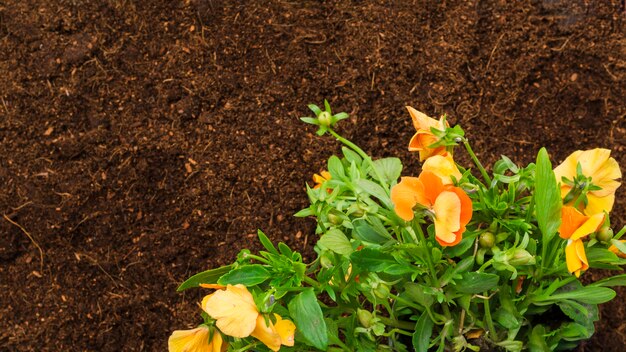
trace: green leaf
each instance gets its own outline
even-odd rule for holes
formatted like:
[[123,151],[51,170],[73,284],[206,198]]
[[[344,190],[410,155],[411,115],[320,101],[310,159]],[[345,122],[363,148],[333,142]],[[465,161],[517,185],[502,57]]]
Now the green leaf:
[[546,243],[550,241],[556,233],[561,223],[561,209],[562,203],[560,194],[560,190],[557,183],[548,154],[544,147],[539,152],[537,157],[535,187],[535,193],[534,191],[536,215],[539,228],[543,236],[542,241]]
[[607,302],[614,298],[616,294],[612,289],[594,286],[585,286],[587,287],[579,288],[573,291],[554,294],[547,297],[538,297],[535,299],[535,303],[546,302],[556,302],[568,299],[579,301],[588,304],[599,304]]
[[264,232],[259,229],[257,233],[259,240],[263,246],[267,249],[267,251],[273,254],[278,255],[278,252],[272,243],[269,239],[264,233]]
[[312,289],[307,289],[294,297],[288,304],[290,315],[294,320],[297,330],[301,333],[305,340],[304,342],[309,345],[321,350],[326,350],[328,343],[328,336],[327,327],[318,301]]
[[458,275],[462,274],[466,272],[473,266],[474,262],[474,256],[470,256],[463,259],[459,262],[453,267],[449,267],[441,278],[441,282],[440,284],[443,288],[450,280],[455,278]]
[[412,282],[407,282],[404,286],[405,290],[405,294],[409,296],[412,301],[417,303],[424,307],[430,307],[434,301],[433,295],[435,294],[434,290],[430,287],[428,287]]
[[377,244],[381,244],[392,238],[388,233],[377,230],[364,219],[357,219],[352,222],[354,229],[353,233],[357,239],[366,242]]
[[344,233],[340,229],[334,228],[327,232],[319,239],[318,244],[326,249],[330,250],[341,255],[348,256],[354,251],[350,242]]
[[576,323],[566,323],[560,328],[560,332],[559,336],[568,341],[576,341],[590,338],[594,331],[589,331],[589,329],[583,325]]
[[[391,157],[387,158],[378,159],[373,161],[374,166],[378,172],[387,184],[391,184],[396,182],[400,176],[403,168],[400,158]],[[377,176],[375,172],[370,172],[370,175],[375,178]]]
[[521,326],[520,321],[511,312],[506,309],[501,308],[493,314],[493,319],[501,325],[507,329],[516,329]]
[[232,265],[222,267],[201,272],[194,275],[182,283],[177,289],[178,292],[194,287],[198,287],[202,284],[215,284],[221,276],[227,273],[232,270]]
[[499,276],[495,274],[472,272],[467,272],[463,274],[461,279],[455,281],[455,287],[458,292],[465,293],[481,293],[492,289],[498,286]]
[[300,119],[304,122],[308,124],[317,125],[319,125],[319,120],[317,118],[307,117],[301,117]]
[[533,329],[530,335],[528,347],[531,352],[543,352],[552,350],[548,346],[545,339],[546,331],[543,325],[536,325]]
[[621,253],[626,253],[626,244],[616,239],[612,239],[611,242],[611,244],[617,248]]
[[379,272],[384,270],[389,266],[393,264],[397,264],[394,258],[390,254],[384,253],[378,250],[370,248],[365,248],[361,250],[354,252],[349,256],[353,264],[361,268],[371,272]]
[[246,265],[233,270],[224,275],[218,280],[218,284],[222,285],[233,284],[241,284],[248,287],[260,284],[271,277],[271,273],[260,264],[253,264],[251,265]]
[[371,195],[379,199],[386,206],[391,209],[392,208],[391,201],[388,194],[383,187],[376,183],[372,181],[365,179],[360,179],[357,184],[362,190]]
[[626,286],[626,274],[622,274],[615,276],[606,278],[598,281],[589,285],[590,286],[612,287],[615,286]]
[[427,352],[429,347],[430,341],[432,334],[433,327],[433,323],[425,310],[416,322],[415,331],[413,335],[412,340],[413,347],[416,352]]
[[301,210],[294,214],[294,217],[306,217],[315,215],[315,211],[309,207],[310,208],[305,208]]
[[332,178],[338,180],[344,179],[345,177],[345,170],[343,165],[341,161],[337,156],[334,155],[329,158],[328,163],[328,168]]
[[308,108],[314,112],[317,117],[322,111],[317,105],[313,104],[309,104],[308,107]]
[[347,161],[351,163],[353,162],[359,165],[362,163],[362,159],[360,155],[354,151],[346,147],[342,147],[342,151],[344,156]]

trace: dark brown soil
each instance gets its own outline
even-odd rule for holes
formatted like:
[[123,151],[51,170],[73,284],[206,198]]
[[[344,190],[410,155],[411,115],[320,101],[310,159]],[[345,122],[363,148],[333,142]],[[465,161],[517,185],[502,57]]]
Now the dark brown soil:
[[[405,148],[414,131],[404,107],[408,104],[433,115],[447,113],[453,123],[461,123],[482,159],[490,164],[504,153],[520,163],[530,163],[542,145],[558,163],[573,150],[607,146],[626,172],[626,73],[625,10],[623,1],[548,0],[538,1],[331,1],[257,2],[240,5],[221,0],[76,1],[0,0],[0,213],[0,351],[164,351],[171,330],[194,326],[199,319],[196,303],[203,292],[175,293],[176,286],[192,273],[231,262],[241,247],[258,248],[254,234],[259,227],[275,240],[281,240],[309,254],[314,229],[311,221],[290,216],[308,203],[303,184],[323,168],[327,157],[341,149],[332,139],[315,137],[313,128],[300,122],[297,117],[308,114],[305,104],[329,99],[336,109],[350,111],[352,118],[341,125],[342,132],[376,157],[399,155],[406,165],[405,174],[416,174],[419,163]],[[597,334],[578,351],[623,351],[626,341],[625,289],[618,289],[618,298],[603,307]],[[626,187],[620,189],[612,218],[617,229],[626,224]],[[603,273],[591,272],[585,276],[599,278]]]

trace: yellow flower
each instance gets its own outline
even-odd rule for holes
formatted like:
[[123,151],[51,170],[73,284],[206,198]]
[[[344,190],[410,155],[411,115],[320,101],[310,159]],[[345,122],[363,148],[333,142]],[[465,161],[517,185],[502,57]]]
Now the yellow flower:
[[168,352],[222,352],[227,350],[227,343],[224,342],[220,333],[216,331],[213,334],[212,340],[209,342],[210,334],[210,330],[205,324],[194,329],[186,330],[178,330],[174,331],[168,340]]
[[[322,185],[325,182],[331,179],[331,174],[327,171],[321,171],[320,174],[314,174],[313,176],[313,180],[315,184],[313,188],[314,189],[319,189]],[[327,192],[330,193],[332,192],[332,189],[327,189]]]
[[600,213],[590,216],[586,216],[579,212],[576,208],[569,206],[562,206],[562,219],[559,231],[560,237],[568,240],[565,251],[566,255],[566,261],[569,273],[574,273],[578,278],[581,272],[588,269],[588,263],[582,238],[596,231],[604,223],[604,213]]
[[443,118],[443,117],[438,121],[411,107],[407,106],[408,111],[411,116],[416,132],[409,142],[409,151],[419,151],[420,161],[423,161],[434,155],[443,155],[447,154],[446,146],[441,146],[433,148],[429,147],[437,142],[438,138],[431,132],[431,127],[440,130],[444,130],[448,125]]
[[429,171],[433,173],[439,177],[444,185],[451,184],[453,183],[451,175],[457,180],[457,181],[461,179],[462,175],[459,170],[450,153],[444,156],[440,155],[435,155],[429,158],[423,163],[422,167],[422,171]]
[[265,323],[265,318],[258,310],[252,296],[245,286],[238,284],[224,287],[220,285],[200,285],[209,288],[219,289],[204,298],[201,305],[204,311],[216,321],[216,325],[224,334],[239,338],[244,338],[250,336],[257,338],[273,351],[278,351],[281,345],[293,346],[294,342],[295,325],[290,320],[284,319],[274,313],[276,323],[269,322],[269,326]]
[[[588,186],[586,181],[588,180],[594,185],[601,189],[591,189],[586,192],[587,203],[578,202],[577,207],[587,215],[591,215],[604,212],[610,212],[613,206],[615,198],[614,193],[621,183],[617,181],[622,175],[619,166],[614,158],[610,157],[610,150],[597,148],[592,150],[580,151],[576,151],[569,156],[558,166],[554,170],[558,182],[561,182],[561,195],[566,201],[566,205],[574,205],[578,198],[580,189]],[[578,163],[586,180],[581,180],[577,171]],[[574,184],[568,184],[562,181],[563,176]],[[571,199],[567,199],[569,194]]]
[[418,178],[412,177],[403,177],[400,183],[391,188],[391,198],[396,214],[407,222],[414,218],[413,207],[419,204],[427,208],[434,215],[435,237],[441,246],[454,246],[460,242],[467,225],[472,217],[472,201],[461,188],[443,184],[442,180],[435,173],[428,171],[423,171]]

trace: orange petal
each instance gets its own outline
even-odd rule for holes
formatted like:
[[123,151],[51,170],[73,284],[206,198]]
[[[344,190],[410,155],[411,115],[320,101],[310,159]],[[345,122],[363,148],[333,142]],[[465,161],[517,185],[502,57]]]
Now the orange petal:
[[423,185],[423,194],[424,202],[419,203],[425,206],[430,207],[434,204],[436,199],[443,190],[443,183],[437,175],[432,172],[428,171],[422,171],[419,178]]
[[459,198],[461,202],[461,207],[460,222],[462,226],[467,225],[471,219],[473,214],[473,205],[471,200],[469,197],[461,188],[449,186],[443,189],[447,190],[445,191],[450,191],[456,193]]
[[433,207],[435,214],[435,220],[434,220],[436,239],[443,245],[455,242],[457,238],[455,232],[461,229],[460,219],[461,211],[461,201],[455,192],[444,191],[437,198]]
[[249,336],[255,327],[257,318],[259,314],[253,298],[245,286],[239,284],[237,285],[228,285],[226,289],[217,291],[203,299],[202,306],[203,310],[210,316],[216,320],[216,325],[224,334],[235,337],[242,338]]
[[218,284],[209,284],[203,283],[199,285],[201,286],[200,287],[212,289],[222,289],[226,288],[226,286]]
[[[622,258],[626,258],[626,253],[621,252],[616,246],[612,245],[607,249],[610,251],[616,254],[618,257]],[[620,242],[625,243],[626,243],[626,240],[620,240]]]
[[562,206],[562,215],[561,224],[559,228],[559,233],[561,238],[565,239],[569,239],[572,235],[588,218],[573,207],[569,206]]
[[281,344],[281,337],[276,331],[272,322],[268,320],[269,325],[266,324],[265,316],[259,314],[256,320],[256,325],[251,335],[259,340],[263,343],[270,349],[273,351],[279,351]]
[[580,239],[596,231],[603,224],[604,220],[604,213],[599,213],[590,217],[578,228],[574,232],[571,236],[569,240],[575,241]]
[[412,177],[402,177],[400,183],[392,187],[391,192],[391,200],[394,205],[394,210],[398,216],[406,221],[412,220],[414,216],[413,207],[417,204],[419,199],[423,198],[424,187],[422,183],[418,178]]
[[407,105],[407,109],[412,119],[414,126],[416,130],[423,130],[430,131],[430,128],[433,127],[438,128],[438,121],[415,109]]
[[432,172],[438,176],[441,180],[444,185],[452,184],[452,175],[457,181],[461,179],[462,175],[459,170],[454,161],[451,154],[446,154],[445,156],[439,155],[434,155],[430,157],[423,163],[422,168],[423,171],[428,171]]

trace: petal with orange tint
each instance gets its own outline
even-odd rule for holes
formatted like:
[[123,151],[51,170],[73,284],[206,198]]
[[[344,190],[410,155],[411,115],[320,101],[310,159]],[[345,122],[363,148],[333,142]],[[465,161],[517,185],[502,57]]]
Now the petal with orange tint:
[[575,241],[580,239],[594,232],[603,224],[604,220],[604,213],[599,213],[590,217],[578,228],[574,232],[571,236],[569,240]]
[[212,289],[222,289],[226,288],[226,286],[218,284],[210,284],[202,283],[201,282],[200,287]]
[[392,187],[391,192],[391,200],[394,205],[394,210],[398,216],[406,221],[412,220],[414,216],[413,207],[417,204],[419,200],[424,201],[423,195],[424,189],[422,182],[418,178],[412,177],[402,177],[401,182]]
[[437,198],[433,207],[435,215],[434,223],[436,239],[443,245],[455,242],[457,238],[455,232],[461,228],[460,220],[461,208],[461,201],[455,192],[443,191]]
[[583,151],[578,157],[577,162],[581,164],[582,174],[588,177],[592,177],[599,171],[604,167],[604,165],[610,156],[610,150],[601,148],[595,148],[595,149]]
[[433,127],[438,128],[438,121],[415,109],[413,107],[407,106],[407,109],[412,119],[414,126],[416,130],[423,130],[430,131],[430,128]]
[[239,284],[237,285],[228,285],[226,289],[217,291],[203,299],[202,306],[203,310],[210,316],[216,320],[216,325],[224,334],[235,337],[241,338],[249,336],[255,328],[257,318],[259,314],[253,298],[245,286]]
[[443,183],[437,175],[430,171],[423,171],[419,176],[419,180],[423,183],[423,200],[420,200],[420,204],[430,208],[435,202],[441,192],[443,191],[444,187]]
[[565,239],[569,239],[572,235],[588,218],[573,207],[569,206],[563,206],[561,209],[562,216],[561,220],[561,224],[559,228],[559,234],[561,238]]
[[620,185],[621,183],[615,180],[622,178],[622,174],[617,161],[613,158],[609,158],[600,169],[598,169],[592,176],[591,174],[593,184],[602,188],[603,189],[591,192],[598,197],[601,197],[609,195],[614,194],[616,190]]
[[422,171],[428,171],[432,172],[438,176],[441,180],[444,185],[453,184],[452,177],[454,177],[457,181],[461,179],[462,175],[459,170],[454,161],[451,154],[446,154],[445,156],[439,155],[434,155],[430,157],[426,160],[422,166]]
[[614,204],[615,200],[615,195],[613,194],[603,197],[596,197],[593,193],[588,193],[587,196],[588,203],[584,210],[586,214],[595,214],[605,212],[610,212]]
[[287,319],[283,319],[279,315],[275,314],[276,322],[274,326],[281,339],[281,344],[287,346],[294,346],[294,341],[295,343],[294,337],[296,328],[295,324],[291,321]]
[[[622,258],[626,258],[626,253],[621,252],[615,245],[611,245],[608,249],[610,251],[614,253],[619,257]],[[619,242],[626,243],[626,240],[618,240],[621,241]]]
[[211,352],[211,347],[209,343],[209,330],[207,326],[201,326],[197,328],[188,330],[177,330],[172,333],[168,340],[168,352]]
[[583,151],[578,150],[569,155],[563,162],[554,169],[554,171],[557,182],[562,183],[562,178],[564,177],[571,180],[576,177],[577,173],[577,165],[579,157],[583,152]]
[[581,240],[573,241],[569,240],[567,245],[565,249],[566,255],[566,261],[568,270],[570,273],[574,273],[578,278],[582,270],[586,270],[588,267],[586,256],[584,249],[584,244]]
[[461,188],[449,186],[443,189],[449,191],[456,193],[461,203],[460,225],[463,227],[468,224],[472,217],[473,213],[473,205],[471,200],[469,197]]
[[266,324],[266,318],[262,315],[258,315],[256,321],[256,325],[251,335],[259,340],[263,343],[270,349],[273,351],[279,351],[281,344],[281,337],[276,331],[272,322],[268,318],[267,322],[269,325]]

